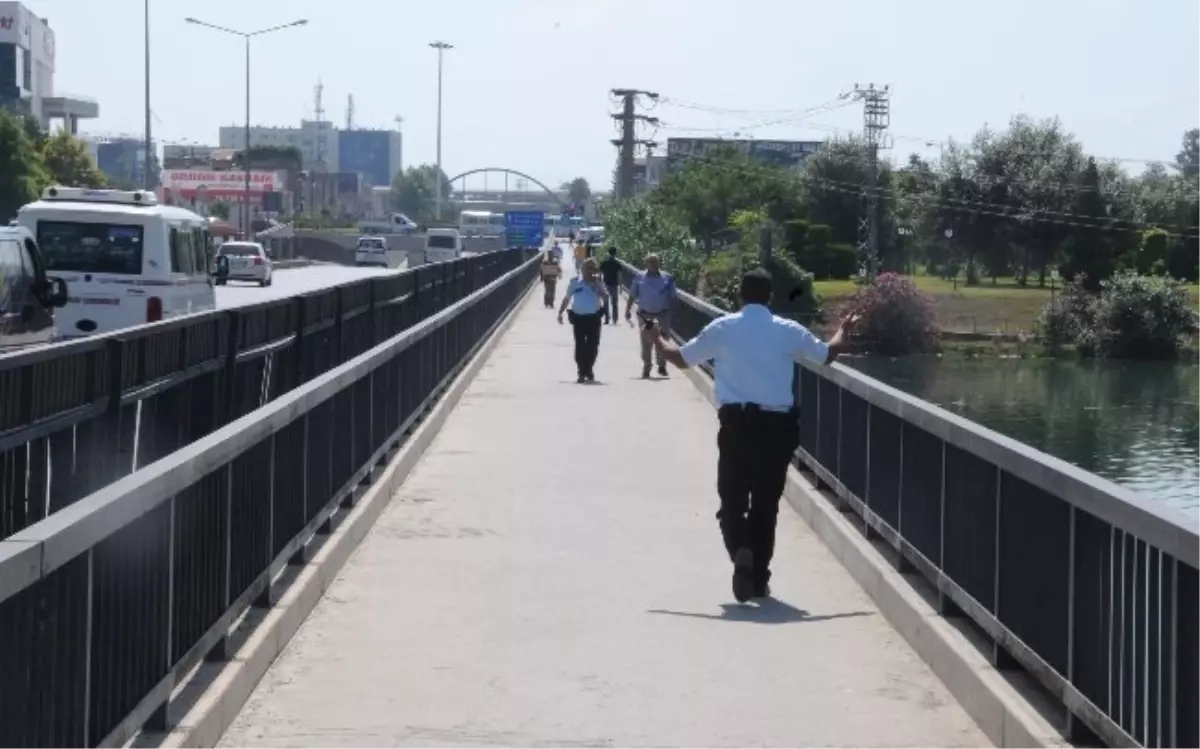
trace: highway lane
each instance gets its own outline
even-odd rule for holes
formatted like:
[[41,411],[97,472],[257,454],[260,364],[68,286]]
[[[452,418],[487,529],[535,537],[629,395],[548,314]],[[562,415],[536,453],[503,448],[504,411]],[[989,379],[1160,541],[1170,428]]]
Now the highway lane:
[[371,277],[387,275],[402,272],[400,268],[378,268],[347,266],[332,264],[318,264],[299,268],[281,269],[274,271],[271,287],[260,287],[254,283],[231,281],[226,285],[216,287],[217,308],[230,308],[263,301],[294,296],[315,290]]

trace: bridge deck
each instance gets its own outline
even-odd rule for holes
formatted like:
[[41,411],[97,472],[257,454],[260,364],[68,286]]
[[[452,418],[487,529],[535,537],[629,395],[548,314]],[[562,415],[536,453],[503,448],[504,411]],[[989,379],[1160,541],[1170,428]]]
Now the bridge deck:
[[596,385],[575,385],[570,330],[558,325],[533,295],[426,454],[315,611],[267,674],[223,739],[224,746],[539,745],[703,745],[982,746],[988,740],[797,515],[782,509],[773,587],[776,598],[759,606],[731,604],[729,571],[715,522],[715,419],[712,409],[678,372],[670,381],[641,382],[635,331],[624,325],[604,328]]

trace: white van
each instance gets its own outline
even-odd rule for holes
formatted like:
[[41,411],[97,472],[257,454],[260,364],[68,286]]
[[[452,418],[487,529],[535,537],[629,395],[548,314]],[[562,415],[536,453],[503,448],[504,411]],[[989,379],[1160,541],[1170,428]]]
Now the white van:
[[182,208],[159,205],[153,192],[106,190],[53,186],[45,189],[42,199],[19,209],[16,223],[29,229],[36,238],[48,272],[63,279],[69,286],[68,303],[55,314],[58,335],[65,338],[96,334],[216,308],[216,300],[210,268],[210,238],[206,219]]
[[462,255],[463,245],[462,236],[457,229],[449,228],[432,228],[427,231],[425,247],[425,263],[435,263],[458,259]]
[[385,238],[374,236],[363,236],[358,238],[355,250],[355,264],[360,266],[367,265],[388,267],[388,246]]

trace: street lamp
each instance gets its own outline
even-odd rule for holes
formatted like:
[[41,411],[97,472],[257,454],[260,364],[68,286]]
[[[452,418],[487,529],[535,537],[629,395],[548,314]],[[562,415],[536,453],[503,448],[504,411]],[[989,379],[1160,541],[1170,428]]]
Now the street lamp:
[[146,191],[151,191],[154,187],[154,181],[151,173],[153,150],[152,146],[151,123],[150,64],[150,35],[149,12],[149,0],[144,1],[144,57],[145,99],[144,126],[145,130],[144,155],[145,161],[143,169],[144,175],[144,187]]
[[297,26],[307,25],[308,21],[304,19],[251,32],[244,32],[205,22],[188,16],[185,21],[190,24],[202,26],[214,30],[241,37],[245,40],[246,74],[245,92],[246,96],[245,121],[245,145],[243,155],[245,176],[243,217],[244,235],[248,241],[251,237],[252,226],[250,217],[251,195],[250,130],[250,40],[254,37]]
[[436,160],[437,173],[435,177],[436,188],[435,216],[437,220],[441,220],[442,188],[441,178],[442,174],[442,94],[443,68],[443,55],[446,50],[453,49],[453,45],[440,41],[436,41],[429,44],[430,47],[436,49],[438,54],[437,121]]

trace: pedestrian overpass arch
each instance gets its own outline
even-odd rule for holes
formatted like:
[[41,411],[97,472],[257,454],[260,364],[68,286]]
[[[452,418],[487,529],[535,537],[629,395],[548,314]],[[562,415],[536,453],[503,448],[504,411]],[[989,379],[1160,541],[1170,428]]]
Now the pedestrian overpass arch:
[[[509,190],[508,177],[515,177],[539,188],[549,200],[561,208],[565,208],[567,204],[560,195],[543,182],[529,174],[513,169],[502,167],[489,166],[465,171],[452,177],[448,178],[452,194],[457,193],[464,195],[470,193],[466,188],[466,181],[468,177],[479,175],[487,175],[493,173],[503,174],[505,178],[502,191],[489,189],[489,185],[485,182],[483,193],[488,195],[498,193],[505,195],[509,195],[515,192],[524,192],[524,190]],[[456,190],[455,183],[461,182],[460,188]]]

